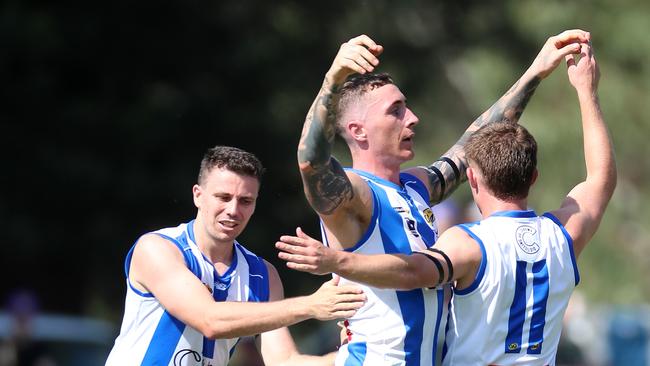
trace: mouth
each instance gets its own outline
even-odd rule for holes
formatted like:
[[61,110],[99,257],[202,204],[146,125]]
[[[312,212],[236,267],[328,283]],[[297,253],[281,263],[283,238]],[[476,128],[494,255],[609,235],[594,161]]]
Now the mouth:
[[413,139],[415,135],[413,132],[412,134],[410,134],[402,138],[402,141],[405,142],[412,142]]
[[232,229],[236,228],[239,224],[235,221],[231,220],[220,220],[219,223],[221,226],[227,229]]

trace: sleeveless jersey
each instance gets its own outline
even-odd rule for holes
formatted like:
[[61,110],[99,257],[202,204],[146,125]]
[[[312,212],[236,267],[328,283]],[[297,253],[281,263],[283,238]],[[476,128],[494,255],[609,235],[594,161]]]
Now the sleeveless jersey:
[[[152,293],[145,293],[135,288],[129,280],[129,271],[134,245],[127,255],[125,262],[127,288],[124,317],[119,335],[106,362],[106,366],[157,365],[182,366],[226,366],[239,338],[212,340],[206,338],[197,330],[183,323],[165,310]],[[153,232],[175,244],[182,253],[187,267],[210,291],[216,301],[268,301],[269,293],[269,284],[267,268],[263,260],[236,242],[234,244],[233,260],[228,270],[220,277],[212,264],[201,252],[195,242],[193,230],[193,221],[173,228],[163,229]]]
[[446,353],[443,357],[443,365],[554,365],[562,326],[563,316],[573,290],[580,280],[574,254],[572,239],[557,218],[548,212],[539,217],[532,211],[501,211],[477,223],[460,225],[480,246],[483,256],[476,278],[468,288],[454,291],[445,343]]
[[[381,289],[354,282],[341,278],[341,284],[352,283],[362,287],[368,300],[349,321],[348,329],[352,332],[351,340],[340,348],[336,361],[336,366],[371,365],[406,365],[411,366],[434,365],[438,340],[438,333],[443,316],[443,289],[420,289],[405,291],[390,289]],[[424,184],[417,178],[403,172],[400,176],[401,186],[361,171],[351,170],[365,179],[372,191],[374,202],[372,218],[369,228],[357,244],[346,250],[362,254],[373,254],[396,253],[409,254],[413,251],[425,249],[433,245],[437,238],[437,230],[432,210],[429,205],[428,192]],[[328,239],[323,235],[324,242]]]

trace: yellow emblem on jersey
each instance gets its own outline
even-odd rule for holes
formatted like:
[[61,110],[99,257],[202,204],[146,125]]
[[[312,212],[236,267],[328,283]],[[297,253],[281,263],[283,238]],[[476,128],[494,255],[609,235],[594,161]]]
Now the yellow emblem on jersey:
[[518,349],[519,347],[518,343],[512,343],[507,347],[512,351]]
[[426,221],[428,224],[432,224],[434,220],[434,215],[431,209],[429,208],[428,208],[423,211],[424,217]]

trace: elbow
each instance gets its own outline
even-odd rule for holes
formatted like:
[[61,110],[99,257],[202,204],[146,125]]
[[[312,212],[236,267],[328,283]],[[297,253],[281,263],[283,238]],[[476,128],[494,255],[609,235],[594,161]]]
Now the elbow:
[[233,338],[238,336],[234,331],[234,329],[225,322],[219,321],[211,321],[206,319],[203,324],[198,330],[205,337],[211,340],[224,339],[228,339]]
[[202,328],[204,329],[200,329],[200,333],[205,337],[211,340],[223,339],[225,336],[224,332],[214,327],[210,327],[207,326]]

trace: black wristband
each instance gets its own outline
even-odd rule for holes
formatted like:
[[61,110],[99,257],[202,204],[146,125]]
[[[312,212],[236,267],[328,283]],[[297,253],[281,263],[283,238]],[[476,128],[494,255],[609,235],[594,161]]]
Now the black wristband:
[[460,182],[460,170],[452,159],[444,156],[437,160],[438,161],[443,161],[450,165],[455,175],[456,184]]
[[446,283],[447,282],[451,282],[453,279],[453,265],[450,259],[445,252],[436,248],[431,247],[426,250],[436,253],[440,254],[444,259],[445,260],[447,265],[448,265],[448,274]]
[[439,203],[443,200],[446,188],[446,182],[444,176],[440,170],[436,167],[432,165],[428,167],[432,172],[436,174],[440,182],[441,188],[440,192],[440,196],[438,200]]

